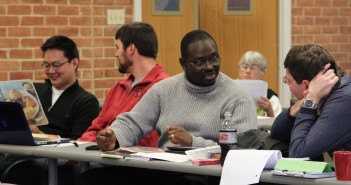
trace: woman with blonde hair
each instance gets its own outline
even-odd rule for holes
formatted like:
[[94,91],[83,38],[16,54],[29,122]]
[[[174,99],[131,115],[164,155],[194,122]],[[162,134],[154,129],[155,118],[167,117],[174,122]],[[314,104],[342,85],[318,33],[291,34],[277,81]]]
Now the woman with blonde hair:
[[[267,64],[265,59],[263,55],[260,53],[256,51],[247,51],[241,58],[239,62],[240,69],[239,74],[239,79],[242,80],[262,80],[264,75],[267,71]],[[257,103],[258,106],[257,111],[258,115],[262,116],[275,117],[279,114],[281,113],[282,109],[280,101],[277,95],[272,89],[268,89],[267,96],[268,97],[261,97],[261,98]]]

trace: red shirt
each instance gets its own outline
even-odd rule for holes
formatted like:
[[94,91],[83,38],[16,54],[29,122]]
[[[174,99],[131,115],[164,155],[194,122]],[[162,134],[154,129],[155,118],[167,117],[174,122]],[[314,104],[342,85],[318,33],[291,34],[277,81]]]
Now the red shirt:
[[[93,120],[92,124],[82,136],[77,140],[82,141],[96,142],[96,136],[98,131],[106,129],[116,118],[120,114],[125,112],[129,112],[139,101],[146,92],[156,83],[163,79],[164,79],[170,76],[163,71],[162,65],[158,64],[146,75],[142,81],[135,85],[131,88],[132,81],[134,78],[131,74],[128,78],[119,81],[109,90],[107,94],[101,111],[97,118]],[[159,137],[156,131],[154,130],[147,136],[138,143],[139,146],[143,146],[156,147]]]

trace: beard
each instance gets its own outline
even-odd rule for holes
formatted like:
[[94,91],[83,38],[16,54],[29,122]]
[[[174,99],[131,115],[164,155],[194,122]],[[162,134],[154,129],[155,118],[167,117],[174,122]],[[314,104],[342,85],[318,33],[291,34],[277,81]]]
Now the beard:
[[119,63],[118,71],[123,74],[129,72],[129,67],[132,66],[133,63],[125,57],[124,60],[125,58],[125,63],[123,64]]

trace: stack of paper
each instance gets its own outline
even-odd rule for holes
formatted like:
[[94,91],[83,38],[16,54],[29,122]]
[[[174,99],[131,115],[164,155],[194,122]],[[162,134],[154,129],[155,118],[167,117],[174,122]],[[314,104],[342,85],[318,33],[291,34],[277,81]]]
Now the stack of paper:
[[100,153],[101,157],[112,158],[123,158],[131,156],[130,154],[142,152],[143,153],[163,153],[166,152],[162,149],[153,147],[132,146],[130,147],[122,147],[112,151],[104,151]]
[[193,160],[205,159],[209,158],[209,154],[212,153],[220,153],[221,151],[220,146],[213,146],[209,147],[202,148],[191,150],[185,151],[186,154]]
[[151,160],[157,159],[158,160],[162,160],[174,162],[183,162],[190,161],[190,159],[187,155],[171,153],[163,152],[165,153],[147,153],[140,152],[132,154],[130,156],[140,157],[149,158]]
[[111,151],[105,151],[100,154],[101,157],[110,158],[117,158],[122,159],[131,154],[131,152],[120,150],[115,150]]
[[163,149],[151,147],[131,146],[133,147],[122,147],[116,150],[112,151],[105,151],[101,153],[101,157],[116,158],[132,159],[137,160],[162,160],[176,162],[185,162],[190,160],[190,158],[186,155],[170,153],[166,153]]

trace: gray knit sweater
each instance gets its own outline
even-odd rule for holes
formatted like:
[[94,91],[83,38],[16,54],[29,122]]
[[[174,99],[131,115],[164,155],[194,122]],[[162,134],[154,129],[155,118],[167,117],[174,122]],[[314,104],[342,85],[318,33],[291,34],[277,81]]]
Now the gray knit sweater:
[[193,139],[192,147],[203,147],[217,145],[218,141],[219,128],[224,119],[224,113],[228,111],[233,115],[231,124],[236,124],[239,133],[252,129],[257,129],[257,119],[255,105],[253,100],[246,90],[237,85],[232,79],[222,73],[219,74],[214,85],[206,87],[197,86],[191,83],[187,78],[184,72],[164,80],[156,84],[148,91],[134,108],[129,112],[119,115],[109,128],[113,130],[116,135],[120,146],[131,146],[135,145],[151,131],[156,128],[160,136],[158,147],[164,148],[168,146],[175,146],[169,141],[167,133],[166,127],[172,125],[182,126],[192,135]]

